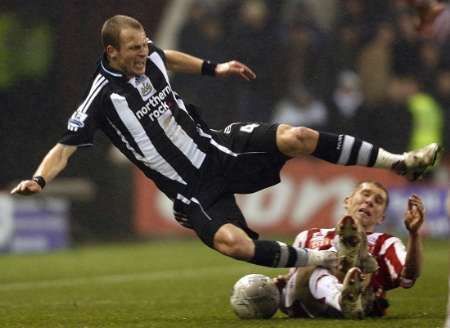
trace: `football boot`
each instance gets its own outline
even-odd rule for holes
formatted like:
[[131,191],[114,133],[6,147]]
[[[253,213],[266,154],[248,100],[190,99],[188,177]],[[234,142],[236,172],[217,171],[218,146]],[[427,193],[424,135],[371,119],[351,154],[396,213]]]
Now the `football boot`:
[[344,279],[342,289],[340,300],[341,311],[344,318],[353,319],[362,319],[364,316],[364,312],[362,304],[363,280],[361,269],[354,267],[349,269]]
[[442,148],[436,143],[432,143],[422,148],[408,152],[404,152],[404,159],[396,162],[392,166],[392,170],[398,174],[406,177],[409,181],[414,181],[422,177],[426,170],[434,166],[442,152]]

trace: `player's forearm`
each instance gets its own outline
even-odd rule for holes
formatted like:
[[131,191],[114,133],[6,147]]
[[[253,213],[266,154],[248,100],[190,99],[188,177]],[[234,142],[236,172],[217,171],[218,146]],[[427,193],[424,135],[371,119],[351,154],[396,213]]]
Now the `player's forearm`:
[[202,65],[204,60],[178,51],[172,50],[164,50],[167,61],[167,66],[170,71],[175,72],[193,74],[201,74]]
[[402,277],[406,279],[413,280],[417,279],[420,274],[421,270],[422,262],[422,244],[421,239],[418,233],[410,233],[407,248],[407,253],[405,262],[402,274]]
[[75,151],[78,148],[74,146],[69,146],[60,144],[56,144],[47,154],[43,160],[34,174],[34,176],[42,176],[46,182],[49,182],[55,178],[66,166],[69,158]]

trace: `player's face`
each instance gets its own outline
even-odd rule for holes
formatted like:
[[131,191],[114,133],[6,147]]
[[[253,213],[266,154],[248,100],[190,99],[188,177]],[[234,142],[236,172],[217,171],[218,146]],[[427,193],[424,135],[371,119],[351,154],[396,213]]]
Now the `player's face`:
[[348,214],[350,215],[358,221],[366,231],[372,231],[375,226],[383,221],[387,200],[387,196],[385,191],[372,183],[363,183],[355,190],[351,196],[347,198],[345,203]]
[[124,28],[120,34],[120,45],[119,49],[113,48],[112,52],[110,56],[112,62],[112,66],[123,72],[126,76],[130,78],[144,74],[146,67],[146,59],[149,53],[147,38],[144,30],[129,28]]

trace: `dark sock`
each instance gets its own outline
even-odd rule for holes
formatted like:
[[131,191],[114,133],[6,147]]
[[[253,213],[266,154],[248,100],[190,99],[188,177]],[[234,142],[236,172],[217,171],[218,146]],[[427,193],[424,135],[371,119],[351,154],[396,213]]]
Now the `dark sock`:
[[248,262],[250,262],[258,265],[272,267],[291,267],[302,266],[306,265],[308,257],[308,252],[301,248],[296,248],[277,241],[256,240],[254,241],[255,247],[255,254],[253,259]]
[[339,135],[323,132],[319,132],[319,138],[317,146],[312,155],[313,156],[335,164],[346,165],[355,165],[372,167],[375,163],[378,153],[379,148],[370,143],[348,135]]

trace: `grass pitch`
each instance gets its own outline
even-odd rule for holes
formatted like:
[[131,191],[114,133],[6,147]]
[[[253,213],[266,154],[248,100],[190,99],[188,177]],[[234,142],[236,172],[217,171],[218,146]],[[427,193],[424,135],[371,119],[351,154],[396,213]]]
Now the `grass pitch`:
[[47,328],[66,327],[81,327],[85,328],[102,327],[247,327],[343,327],[442,327],[446,313],[448,289],[448,241],[425,241],[425,263],[422,276],[411,290],[400,289],[392,291],[388,294],[391,304],[387,318],[367,319],[363,321],[352,321],[321,319],[288,319],[279,312],[271,320],[240,320],[233,314],[228,302],[231,288],[237,279],[248,273],[262,273],[273,275],[284,271],[259,267],[229,259],[210,250],[197,240],[184,240],[83,247],[67,251],[43,255],[3,255],[0,259],[0,327],[43,327]]

